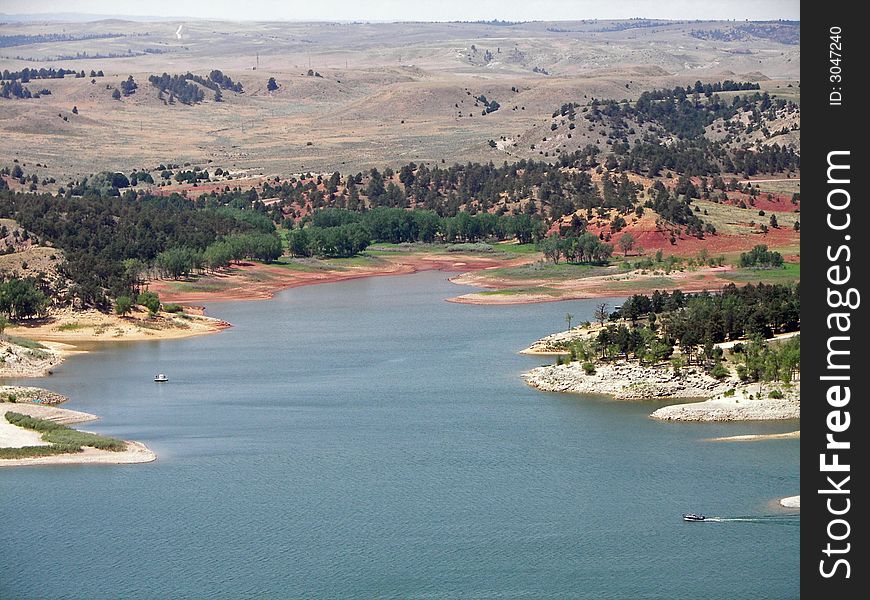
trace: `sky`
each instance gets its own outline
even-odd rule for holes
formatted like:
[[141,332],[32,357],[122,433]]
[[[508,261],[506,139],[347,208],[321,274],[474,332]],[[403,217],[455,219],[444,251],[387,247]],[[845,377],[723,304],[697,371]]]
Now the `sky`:
[[719,0],[714,2],[693,0],[386,0],[187,0],[150,0],[146,3],[139,0],[0,0],[0,13],[12,14],[59,13],[81,13],[120,16],[194,17],[223,20],[433,21],[480,20],[561,20],[645,18],[688,20],[708,19],[765,20],[785,19],[799,21],[799,0]]

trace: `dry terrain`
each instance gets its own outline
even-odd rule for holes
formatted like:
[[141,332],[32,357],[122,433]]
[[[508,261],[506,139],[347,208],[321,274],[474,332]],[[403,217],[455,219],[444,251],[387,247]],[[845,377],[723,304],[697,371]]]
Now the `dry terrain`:
[[[99,170],[150,168],[166,162],[228,168],[236,177],[339,170],[345,173],[388,164],[511,160],[511,155],[542,157],[538,150],[528,153],[501,140],[537,137],[535,130],[549,129],[552,112],[565,102],[583,102],[593,98],[635,98],[645,89],[727,79],[760,81],[763,88],[787,98],[798,95],[800,46],[769,35],[728,42],[693,37],[692,30],[729,29],[737,23],[622,22],[596,21],[498,25],[478,23],[229,23],[212,21],[146,22],[107,20],[91,23],[8,23],[0,25],[0,36],[63,33],[71,37],[100,34],[113,36],[0,46],[0,70],[47,67],[104,71],[105,77],[33,80],[26,85],[34,92],[51,91],[37,99],[0,99],[0,122],[6,159],[18,158],[29,172],[63,181]],[[206,76],[216,68],[244,85],[244,93],[225,92],[219,104],[208,89],[201,105],[165,104],[148,80],[148,75],[193,73]],[[134,94],[113,101],[111,91],[131,74],[139,86]],[[500,103],[500,110],[483,115],[479,95]],[[274,92],[265,88],[270,76],[280,85]],[[499,140],[501,149],[489,147],[490,140]],[[174,33],[184,24],[180,39]],[[551,141],[553,152],[562,145]]]

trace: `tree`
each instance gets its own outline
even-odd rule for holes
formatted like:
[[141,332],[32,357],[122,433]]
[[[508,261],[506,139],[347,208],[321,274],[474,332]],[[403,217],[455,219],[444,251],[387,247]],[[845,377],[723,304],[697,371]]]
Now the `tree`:
[[120,296],[116,298],[115,307],[115,312],[122,317],[127,315],[131,312],[133,307],[133,303],[132,299],[128,296]]
[[558,264],[560,258],[562,254],[562,245],[557,234],[552,235],[542,239],[539,243],[539,248],[546,258],[552,260],[554,264]]
[[594,312],[594,317],[602,326],[607,321],[609,315],[607,311],[608,307],[608,303],[602,302],[597,305]]
[[625,257],[632,250],[635,245],[636,240],[633,234],[626,232],[620,237],[619,242],[619,246],[623,251]]
[[566,313],[565,319],[567,323],[568,327],[569,332],[571,328],[571,323],[573,319],[573,315],[570,313]]
[[30,278],[26,279],[12,278],[0,284],[0,311],[12,320],[24,319],[43,314],[49,301],[39,288],[34,280]]
[[112,93],[112,98],[115,100],[121,100],[121,93],[116,87]]
[[0,315],[0,335],[2,335],[5,331],[5,329],[8,324],[8,318],[4,315]]
[[78,112],[77,106],[74,106],[72,109],[72,113],[77,115],[79,111]]
[[276,91],[279,87],[274,77],[270,77],[267,83],[267,90],[271,92],[272,91]]
[[136,303],[145,307],[152,315],[157,313],[160,308],[160,303],[158,294],[151,291],[147,291],[139,294],[136,300]]

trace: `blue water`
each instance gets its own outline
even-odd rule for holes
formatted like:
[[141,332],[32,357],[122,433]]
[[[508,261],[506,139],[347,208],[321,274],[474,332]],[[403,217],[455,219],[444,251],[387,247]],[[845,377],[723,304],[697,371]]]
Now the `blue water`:
[[[32,467],[0,470],[0,598],[390,598],[777,599],[799,597],[799,517],[774,508],[774,499],[799,492],[799,440],[723,444],[703,441],[713,436],[792,431],[799,423],[710,425],[658,423],[647,417],[662,402],[618,402],[602,398],[542,393],[524,385],[520,373],[547,360],[515,354],[536,338],[562,328],[566,311],[578,322],[591,317],[595,301],[500,307],[467,306],[443,301],[463,291],[438,272],[291,289],[266,302],[212,303],[208,312],[236,325],[217,335],[173,341],[112,345],[70,359],[49,379],[28,381],[72,396],[67,406],[103,416],[86,428],[144,442],[160,455],[156,463],[122,466]],[[691,511],[750,520],[715,523],[683,523],[680,514]],[[168,385],[150,381],[158,370],[170,375]]]

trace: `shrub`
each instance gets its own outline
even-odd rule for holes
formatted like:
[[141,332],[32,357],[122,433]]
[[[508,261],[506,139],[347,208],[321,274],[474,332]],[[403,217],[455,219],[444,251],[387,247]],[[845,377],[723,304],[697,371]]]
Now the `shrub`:
[[162,309],[166,312],[173,313],[181,313],[184,311],[184,307],[182,305],[174,303],[164,304]]
[[731,371],[721,363],[718,363],[711,369],[710,374],[711,376],[717,379],[723,379],[729,376]]
[[726,397],[733,397],[735,394],[735,390],[736,389],[732,388],[723,393],[723,396]]
[[782,399],[783,395],[781,391],[777,389],[773,389],[769,394],[770,399]]
[[594,375],[596,371],[595,366],[593,363],[589,362],[584,362],[586,363],[583,363],[582,367],[586,375]]

